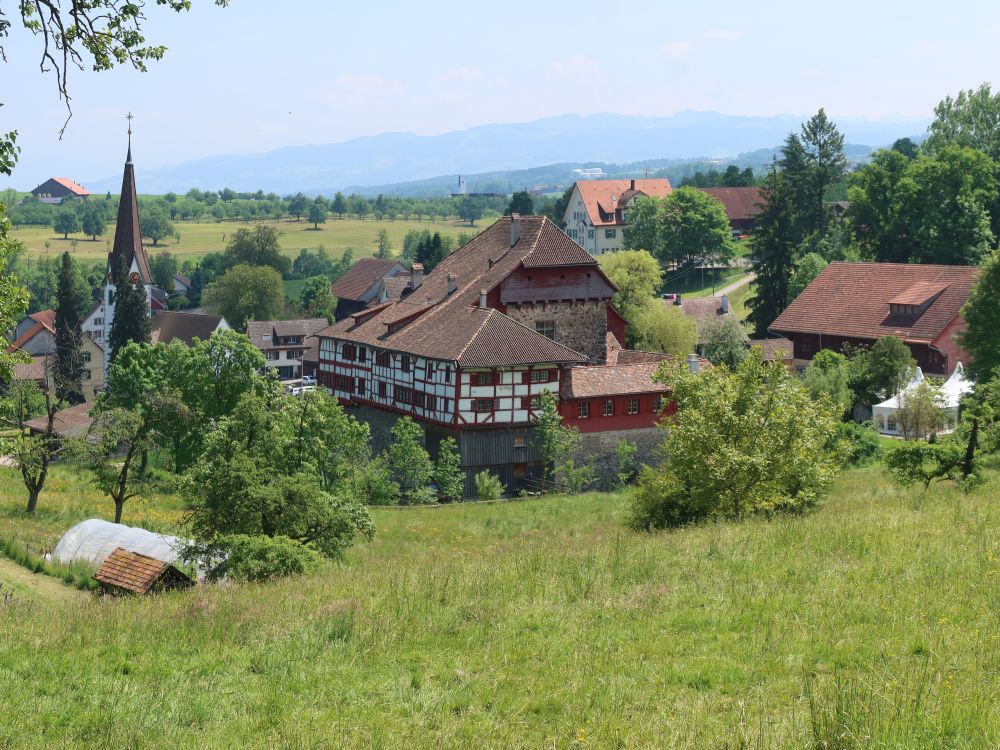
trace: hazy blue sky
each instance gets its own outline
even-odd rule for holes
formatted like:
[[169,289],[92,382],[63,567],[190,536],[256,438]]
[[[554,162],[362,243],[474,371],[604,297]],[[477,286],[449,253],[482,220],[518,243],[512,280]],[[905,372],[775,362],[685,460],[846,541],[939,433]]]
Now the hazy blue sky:
[[116,174],[124,156],[125,112],[135,112],[135,157],[143,165],[156,166],[219,153],[264,151],[285,145],[332,142],[387,131],[437,133],[486,123],[524,121],[557,114],[606,112],[668,115],[687,108],[737,114],[810,114],[823,105],[832,116],[926,118],[943,95],[999,78],[1000,6],[993,0],[938,2],[713,2],[519,2],[490,3],[453,1],[340,3],[329,0],[235,0],[224,10],[205,0],[194,0],[191,12],[179,15],[151,6],[147,37],[171,50],[144,75],[125,69],[108,73],[73,72],[70,80],[75,114],[62,143],[56,137],[65,114],[52,77],[38,72],[39,43],[17,27],[6,42],[8,62],[0,65],[0,129],[18,128],[24,152],[13,182],[27,188],[55,173],[83,180]]

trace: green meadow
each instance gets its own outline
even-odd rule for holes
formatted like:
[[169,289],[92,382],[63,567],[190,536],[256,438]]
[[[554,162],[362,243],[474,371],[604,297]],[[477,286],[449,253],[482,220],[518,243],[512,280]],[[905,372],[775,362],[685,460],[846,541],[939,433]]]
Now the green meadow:
[[[0,612],[0,748],[98,747],[605,748],[991,748],[1000,746],[1000,483],[996,472],[969,495],[940,484],[927,492],[893,486],[878,467],[843,473],[825,503],[806,515],[703,524],[655,535],[626,531],[627,492],[495,503],[373,511],[379,530],[374,542],[353,547],[346,561],[312,576],[264,585],[209,586],[141,599],[100,600],[83,594],[60,597],[14,580],[15,596]],[[35,548],[51,546],[66,527],[87,516],[110,517],[111,504],[66,468],[59,466],[34,518],[24,518],[17,474],[0,468],[0,534]],[[127,504],[124,522],[175,531],[183,513],[182,498],[167,493]]]
[[[306,221],[285,220],[259,222],[275,227],[281,233],[280,244],[286,254],[294,258],[303,247],[314,251],[322,245],[336,259],[348,248],[352,248],[355,258],[374,255],[378,231],[384,229],[388,232],[394,251],[400,252],[407,231],[425,229],[458,238],[461,233],[477,233],[490,222],[484,219],[470,228],[467,222],[457,220],[437,221],[382,220],[349,218],[341,219],[330,217],[317,230]],[[114,223],[96,241],[77,233],[65,239],[50,227],[28,226],[12,229],[10,238],[24,242],[29,257],[54,257],[68,250],[79,259],[89,261],[105,259],[114,237]],[[223,250],[232,233],[242,226],[253,227],[253,223],[233,221],[199,223],[178,221],[173,224],[181,239],[168,238],[155,246],[147,242],[146,249],[151,253],[167,250],[183,259],[201,257],[210,252]]]

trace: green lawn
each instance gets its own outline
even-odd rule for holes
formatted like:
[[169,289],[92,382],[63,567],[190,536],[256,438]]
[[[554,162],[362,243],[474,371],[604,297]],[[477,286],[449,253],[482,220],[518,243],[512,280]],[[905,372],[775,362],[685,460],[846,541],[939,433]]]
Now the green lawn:
[[[0,747],[85,747],[632,748],[987,748],[1000,746],[1000,484],[995,473],[969,496],[942,485],[925,494],[892,486],[879,467],[843,474],[820,509],[802,516],[699,525],[660,535],[634,534],[621,526],[628,496],[597,494],[485,505],[375,511],[378,538],[351,551],[348,561],[314,576],[259,586],[208,587],[145,599],[67,602],[58,616],[20,599],[0,612]],[[0,469],[0,532],[50,544],[72,522],[93,515],[109,518],[112,506],[60,466],[35,520],[24,520],[15,474]],[[124,520],[168,530],[183,513],[178,498],[129,503]]]
[[[330,218],[317,232],[305,221],[262,222],[277,228],[281,233],[281,245],[286,254],[295,257],[301,248],[317,249],[322,244],[336,259],[348,247],[353,248],[355,258],[374,254],[376,234],[383,228],[388,231],[394,250],[399,252],[407,232],[414,229],[436,231],[456,237],[463,232],[476,233],[486,226],[483,220],[470,229],[467,222],[455,220],[432,222],[344,219]],[[67,241],[54,233],[51,227],[23,227],[12,230],[11,237],[24,243],[30,257],[54,256],[68,250],[84,261],[104,259],[114,237],[115,226],[111,224],[104,235],[95,241],[80,235],[71,235]],[[180,237],[180,243],[171,238],[154,247],[147,243],[147,249],[151,254],[165,249],[183,258],[200,257],[209,252],[223,250],[229,237],[238,227],[254,225],[228,221],[220,223],[198,223],[176,222],[174,226]],[[72,243],[77,243],[74,251]]]
[[680,293],[684,297],[704,297],[713,296],[713,292],[737,281],[749,271],[745,268],[713,269],[703,269],[691,268],[667,273],[664,277],[663,290],[669,293]]

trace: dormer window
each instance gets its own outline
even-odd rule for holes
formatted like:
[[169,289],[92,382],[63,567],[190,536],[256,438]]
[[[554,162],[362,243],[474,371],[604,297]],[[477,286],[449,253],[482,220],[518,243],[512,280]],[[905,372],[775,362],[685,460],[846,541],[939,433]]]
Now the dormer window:
[[920,317],[949,285],[931,282],[919,282],[892,298],[888,302],[890,315],[895,317],[914,318]]

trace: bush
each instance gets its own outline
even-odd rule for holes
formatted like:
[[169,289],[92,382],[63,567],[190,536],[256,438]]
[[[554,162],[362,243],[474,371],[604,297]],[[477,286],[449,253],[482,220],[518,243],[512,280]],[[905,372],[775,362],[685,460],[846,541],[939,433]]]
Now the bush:
[[477,495],[480,500],[497,500],[501,498],[503,491],[503,486],[498,476],[491,473],[486,469],[476,475],[475,480]]
[[404,503],[408,505],[432,505],[437,503],[438,499],[436,489],[430,486],[425,486],[412,489],[404,496]]
[[322,558],[317,552],[294,540],[281,536],[272,537],[241,535],[224,536],[211,545],[210,555],[224,557],[223,561],[212,568],[207,575],[208,580],[217,581],[223,578],[238,581],[266,581],[288,576],[314,572],[322,565]]
[[838,424],[833,439],[834,443],[841,443],[846,464],[852,466],[862,466],[867,465],[879,459],[882,453],[882,449],[878,433],[872,423],[859,424],[853,421]]

